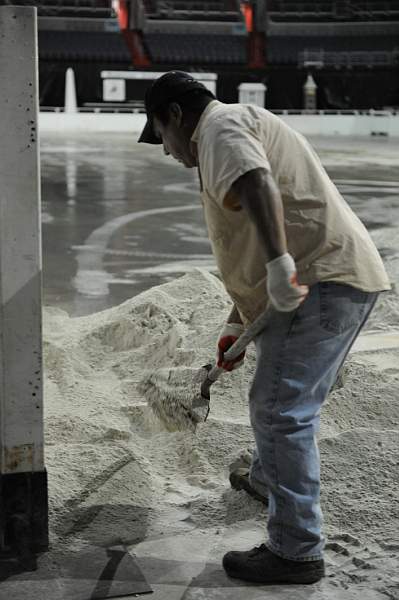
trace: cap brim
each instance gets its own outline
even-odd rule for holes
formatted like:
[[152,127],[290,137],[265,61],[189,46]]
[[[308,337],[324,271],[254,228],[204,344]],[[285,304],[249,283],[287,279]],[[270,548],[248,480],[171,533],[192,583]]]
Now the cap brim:
[[138,140],[139,143],[160,144],[162,143],[161,139],[157,136],[155,134],[153,130],[152,124],[150,120],[147,120],[146,124]]

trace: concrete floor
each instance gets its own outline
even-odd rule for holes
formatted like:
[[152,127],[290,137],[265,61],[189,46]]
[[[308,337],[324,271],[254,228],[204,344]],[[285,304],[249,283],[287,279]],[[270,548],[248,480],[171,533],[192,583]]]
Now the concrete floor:
[[[263,524],[250,520],[215,529],[193,530],[185,534],[145,540],[130,550],[133,561],[127,561],[122,569],[120,564],[106,565],[112,561],[111,553],[122,546],[105,549],[87,545],[73,551],[59,548],[43,555],[38,559],[38,570],[28,571],[1,582],[0,591],[0,600],[102,600],[106,598],[125,600],[137,597],[155,600],[386,600],[387,595],[378,591],[369,581],[362,579],[362,548],[357,548],[357,556],[326,550],[327,577],[313,585],[248,585],[241,580],[228,578],[221,566],[221,560],[226,548],[235,549],[249,548],[257,545],[264,534]],[[146,589],[137,595],[133,594],[116,595],[114,585],[121,585],[127,590],[135,577],[138,584],[131,589]],[[373,584],[377,578],[384,582],[384,571],[378,567],[384,559],[380,557],[368,563],[368,569],[376,569]],[[114,579],[109,579],[105,566],[116,572]],[[346,576],[347,585],[342,580],[342,571]],[[397,599],[394,594],[388,598]],[[89,560],[89,565],[83,563]]]
[[[214,270],[214,264],[203,218],[196,171],[186,169],[162,154],[161,148],[138,144],[129,136],[96,134],[89,137],[81,135],[62,139],[47,136],[42,139],[42,183],[44,263],[44,303],[66,309],[72,315],[83,315],[113,306],[142,291],[179,275],[196,266]],[[359,140],[334,138],[313,140],[331,176],[350,204],[370,229],[399,222],[399,180],[397,160],[399,141],[375,138]],[[390,250],[382,247],[382,253]]]
[[184,170],[162,155],[160,148],[140,147],[130,137],[96,135],[89,138],[81,137],[66,139],[62,145],[48,138],[42,139],[42,179],[44,266],[44,303],[65,308],[70,314],[81,315],[110,307],[142,291],[178,275],[195,266],[213,268],[213,261],[201,209],[196,172]]
[[[185,169],[168,157],[164,157],[160,148],[139,146],[126,135],[72,136],[60,142],[57,137],[45,136],[42,140],[44,299],[46,304],[66,309],[71,315],[83,315],[113,306],[149,287],[169,280],[196,266],[215,269],[203,219],[195,171]],[[243,582],[228,579],[221,567],[221,558],[226,549],[246,549],[258,544],[264,537],[264,523],[251,520],[204,531],[184,529],[177,535],[146,539],[130,549],[155,593],[148,597],[158,600],[382,600],[385,596],[361,583],[346,589],[334,582],[335,570],[341,568],[345,558],[331,552],[326,554],[329,577],[313,586],[248,586]],[[348,201],[370,230],[399,224],[399,162],[396,141],[376,138],[361,140],[336,138],[313,140],[329,173]],[[379,245],[382,254],[390,257],[398,253],[396,235],[390,244]]]
[[385,600],[385,596],[374,589],[368,590],[368,584],[360,584],[360,576],[357,587],[345,588],[335,575],[344,568],[348,568],[348,573],[354,573],[352,558],[338,556],[336,552],[327,550],[325,556],[327,577],[313,585],[250,585],[241,580],[228,578],[221,566],[222,557],[227,548],[234,550],[242,550],[249,549],[259,544],[264,537],[264,524],[252,521],[242,522],[214,530],[210,529],[205,532],[191,532],[187,534],[168,538],[146,541],[131,549],[154,592],[150,597],[153,600]]

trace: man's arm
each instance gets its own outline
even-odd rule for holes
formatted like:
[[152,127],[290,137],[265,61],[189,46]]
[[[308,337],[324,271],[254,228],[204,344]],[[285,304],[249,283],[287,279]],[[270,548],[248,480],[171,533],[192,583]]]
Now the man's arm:
[[258,168],[244,174],[236,180],[225,199],[224,205],[228,207],[230,203],[236,206],[239,204],[246,211],[256,227],[260,242],[265,249],[268,262],[273,260],[287,252],[287,244],[284,223],[284,212],[280,192],[271,174],[266,169]]
[[309,290],[307,286],[299,285],[297,279],[297,273],[294,259],[288,252],[284,221],[284,209],[280,193],[270,173],[265,168],[257,168],[246,173],[237,179],[224,199],[223,204],[226,208],[238,209],[243,208],[255,225],[259,241],[264,248],[267,257],[266,266],[267,276],[266,280],[267,292],[271,302],[276,310],[287,312],[295,310],[305,299]]
[[242,320],[240,315],[235,305],[233,305],[233,307],[228,318],[227,319],[226,323],[231,323],[242,324]]

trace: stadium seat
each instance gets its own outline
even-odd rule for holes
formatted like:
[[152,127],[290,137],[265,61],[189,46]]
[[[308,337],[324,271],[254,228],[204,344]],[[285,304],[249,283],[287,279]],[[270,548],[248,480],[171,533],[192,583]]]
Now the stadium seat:
[[44,31],[39,31],[39,55],[41,59],[70,60],[100,60],[122,62],[130,62],[131,56],[128,48],[121,33],[117,32],[90,32],[68,31],[56,31],[46,30]]
[[[359,56],[363,56],[366,62],[372,61],[374,56],[377,63],[383,60],[384,53],[392,53],[399,48],[399,42],[397,36],[392,35],[364,36],[339,36],[341,35],[319,37],[314,36],[310,37],[302,36],[276,36],[270,35],[267,39],[267,44],[266,53],[269,64],[297,64],[299,55],[306,50],[324,52],[324,63],[326,60],[328,52],[334,52],[349,53],[353,54],[354,62],[359,62]],[[364,54],[358,54],[357,59],[355,54],[360,52]],[[368,53],[368,58],[365,57],[364,53]]]
[[145,9],[146,17],[150,19],[164,20],[217,21],[240,22],[243,18],[240,9],[239,1],[235,0],[169,0],[165,1],[161,0],[144,0],[143,4]]
[[269,19],[278,22],[293,22],[297,21],[310,22],[333,22],[368,21],[389,20],[387,21],[399,20],[399,6],[397,0],[347,0],[344,2],[337,0],[316,0],[312,1],[282,0],[269,0],[267,6]]
[[64,17],[95,18],[108,18],[112,16],[113,12],[111,4],[108,0],[41,0],[37,2],[33,2],[30,0],[15,0],[11,4],[36,6],[38,10],[38,16]]
[[247,61],[247,40],[246,36],[238,35],[188,35],[183,34],[179,35],[165,34],[161,33],[153,34],[147,33],[144,38],[144,42],[152,61],[155,63],[168,64],[186,63],[195,64],[245,64]]

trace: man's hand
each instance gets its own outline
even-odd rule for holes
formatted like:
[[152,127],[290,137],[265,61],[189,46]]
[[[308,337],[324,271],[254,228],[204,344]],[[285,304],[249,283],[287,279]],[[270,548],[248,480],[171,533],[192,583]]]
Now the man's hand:
[[267,292],[271,302],[276,310],[284,312],[289,312],[295,310],[305,299],[308,294],[309,290],[308,286],[298,284],[297,279],[297,273],[294,260],[289,253],[285,253],[266,264],[267,274]]
[[223,361],[224,354],[234,343],[244,331],[244,325],[237,323],[226,323],[220,333],[217,348],[217,366],[221,367],[227,371],[231,371],[237,369],[244,363],[245,351],[240,354],[234,361]]

